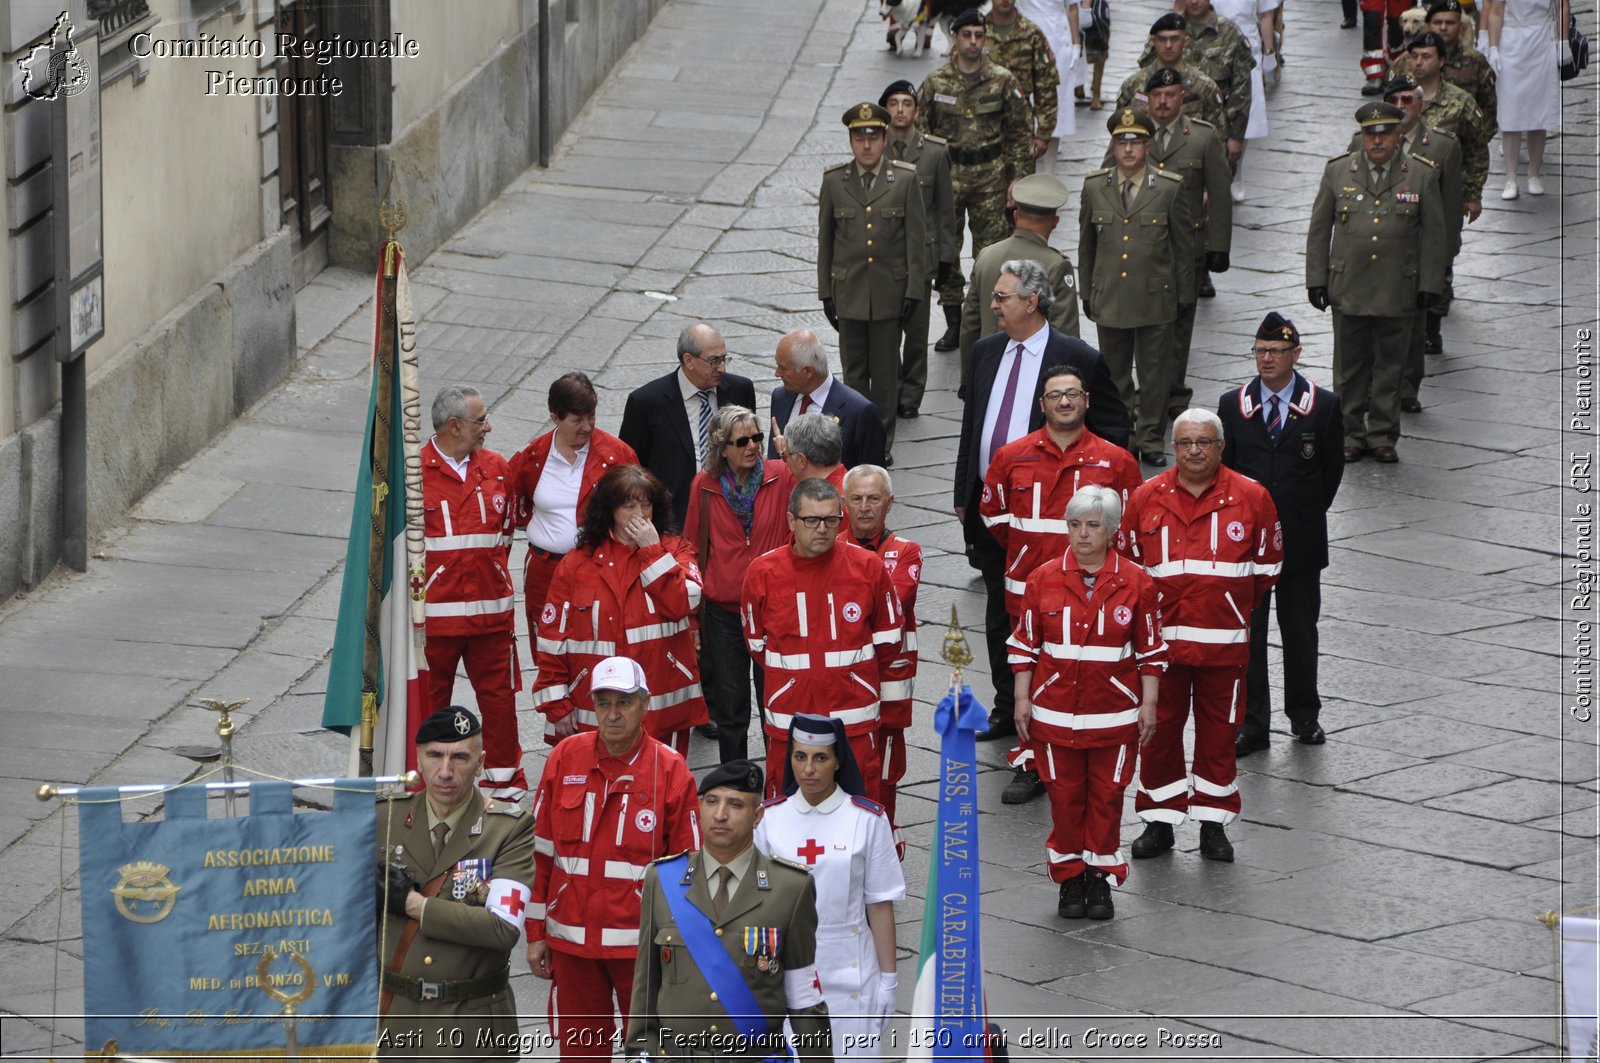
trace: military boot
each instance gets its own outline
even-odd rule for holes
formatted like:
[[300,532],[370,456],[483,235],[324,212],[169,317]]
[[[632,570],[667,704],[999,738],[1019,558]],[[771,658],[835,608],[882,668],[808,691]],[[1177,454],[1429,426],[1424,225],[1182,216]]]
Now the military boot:
[[1130,850],[1133,857],[1139,859],[1153,857],[1172,849],[1174,845],[1174,837],[1172,825],[1163,822],[1153,821],[1148,823],[1143,833],[1132,843]]
[[1061,883],[1058,900],[1058,916],[1067,919],[1080,919],[1086,916],[1086,883],[1087,871],[1079,874]]
[[1102,870],[1090,869],[1084,875],[1087,880],[1085,890],[1085,915],[1092,920],[1108,920],[1114,917],[1114,909],[1108,877]]
[[947,326],[947,330],[934,345],[934,350],[940,352],[946,352],[957,349],[960,344],[961,308],[957,306],[944,306],[943,310]]

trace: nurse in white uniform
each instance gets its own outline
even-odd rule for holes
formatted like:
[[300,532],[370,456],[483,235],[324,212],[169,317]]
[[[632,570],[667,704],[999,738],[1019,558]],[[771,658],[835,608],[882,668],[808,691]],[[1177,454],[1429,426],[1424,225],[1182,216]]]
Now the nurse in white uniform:
[[797,713],[791,725],[781,796],[767,802],[755,835],[755,845],[770,855],[809,866],[815,883],[817,916],[816,953],[817,969],[833,1030],[834,1057],[895,1056],[878,1043],[894,1012],[897,983],[893,903],[905,897],[905,885],[889,822],[880,806],[864,797],[864,782],[839,720]]

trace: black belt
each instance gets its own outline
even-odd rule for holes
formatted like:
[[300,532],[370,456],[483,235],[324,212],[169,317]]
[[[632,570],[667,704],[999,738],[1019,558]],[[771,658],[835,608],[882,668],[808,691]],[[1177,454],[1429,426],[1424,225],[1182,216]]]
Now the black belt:
[[981,148],[967,149],[952,147],[948,148],[948,154],[952,162],[959,165],[978,165],[990,162],[1000,157],[1002,153],[1002,147],[998,142]]
[[529,552],[544,559],[552,561],[559,561],[565,556],[565,552],[558,553],[540,548],[534,545],[530,542],[528,545]]
[[382,972],[381,981],[383,989],[416,1001],[446,1003],[462,1002],[490,995],[506,988],[509,983],[509,966],[494,974],[474,979],[440,981],[432,982],[404,975],[386,968]]

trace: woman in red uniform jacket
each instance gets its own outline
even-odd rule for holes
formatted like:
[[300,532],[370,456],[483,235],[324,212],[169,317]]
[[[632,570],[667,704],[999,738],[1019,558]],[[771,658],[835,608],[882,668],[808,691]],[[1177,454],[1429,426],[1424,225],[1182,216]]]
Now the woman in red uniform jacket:
[[1052,830],[1046,844],[1050,877],[1061,885],[1057,912],[1064,918],[1110,919],[1114,913],[1107,876],[1122,884],[1129,868],[1119,845],[1123,794],[1134,774],[1137,741],[1142,745],[1155,732],[1158,680],[1166,665],[1166,648],[1161,636],[1158,597],[1153,581],[1136,564],[1108,550],[1121,521],[1121,497],[1111,488],[1091,486],[1080,489],[1065,508],[1070,550],[1058,560],[1038,568],[1027,578],[1022,608],[1007,646],[1016,681],[1015,718],[1023,759],[1031,756],[1051,801]]
[[634,464],[611,469],[596,484],[583,515],[577,545],[556,567],[536,630],[538,676],[533,691],[534,706],[546,715],[545,741],[552,745],[571,733],[596,729],[588,679],[596,663],[610,656],[629,656],[643,667],[652,693],[644,727],[649,734],[686,754],[689,729],[708,720],[689,619],[701,602],[701,576],[688,541],[665,532],[671,513],[668,491],[652,473]]

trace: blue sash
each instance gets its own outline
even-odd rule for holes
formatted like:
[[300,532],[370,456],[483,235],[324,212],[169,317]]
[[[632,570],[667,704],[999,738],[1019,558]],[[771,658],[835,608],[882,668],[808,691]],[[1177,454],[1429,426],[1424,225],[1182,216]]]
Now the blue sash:
[[[688,854],[657,863],[658,881],[675,922],[692,959],[734,1024],[737,1032],[753,1048],[757,1039],[773,1032],[765,1016],[741,973],[715,933],[710,917],[688,901],[683,872],[687,866]],[[793,1057],[786,1045],[784,1052],[767,1057],[766,1063],[776,1063]],[[651,943],[641,942],[641,947],[653,947]]]

